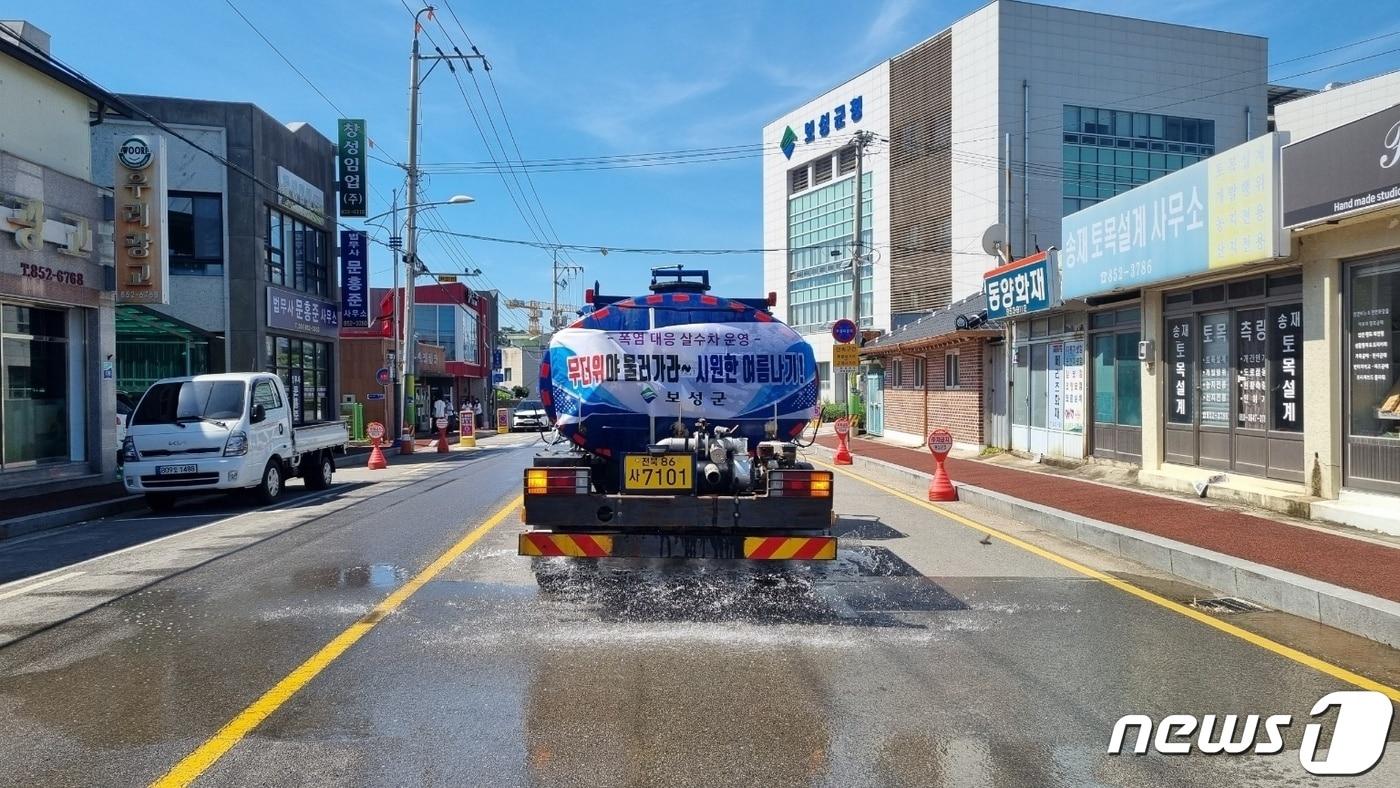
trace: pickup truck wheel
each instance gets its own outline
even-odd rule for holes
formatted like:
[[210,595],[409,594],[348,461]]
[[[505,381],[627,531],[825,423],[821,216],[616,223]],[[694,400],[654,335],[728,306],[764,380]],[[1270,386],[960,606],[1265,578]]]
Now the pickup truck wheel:
[[152,511],[158,513],[168,511],[173,508],[175,501],[174,495],[167,493],[147,493],[144,497],[147,505]]
[[261,504],[266,505],[275,502],[282,492],[283,480],[281,466],[276,460],[270,460],[265,468],[261,482],[254,490],[255,499]]
[[307,488],[314,490],[324,490],[330,487],[332,483],[334,470],[334,463],[330,454],[326,452],[321,455],[318,462],[311,468],[307,469],[308,474],[305,479]]

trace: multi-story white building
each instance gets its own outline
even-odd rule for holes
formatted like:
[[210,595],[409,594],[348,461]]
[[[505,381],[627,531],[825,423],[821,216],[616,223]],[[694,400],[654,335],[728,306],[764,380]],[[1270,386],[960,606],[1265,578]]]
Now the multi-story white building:
[[[889,331],[981,288],[982,274],[995,260],[983,251],[982,237],[991,225],[1004,221],[1014,255],[1058,244],[1060,217],[1245,141],[1267,131],[1267,40],[1259,37],[1005,0],[996,0],[915,46],[798,106],[764,127],[764,140],[784,153],[764,157],[764,248],[782,250],[764,254],[765,290],[778,292],[777,314],[812,339],[827,384],[831,342],[824,337],[833,319],[849,316],[854,205],[854,133],[867,130],[878,136],[865,155],[865,246],[868,254],[860,319],[863,327]],[[1008,146],[1012,184],[1006,177]]]

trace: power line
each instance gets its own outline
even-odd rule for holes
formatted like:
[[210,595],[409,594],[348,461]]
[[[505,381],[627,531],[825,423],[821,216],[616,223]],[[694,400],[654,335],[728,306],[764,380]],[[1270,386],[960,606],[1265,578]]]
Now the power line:
[[[263,42],[319,96],[342,118],[349,116],[282,52],[231,0],[224,0],[227,4]],[[372,138],[367,137],[371,147],[382,150]],[[394,166],[403,167],[396,161],[389,161]]]
[[[429,232],[486,242],[549,249],[565,249],[582,253],[693,256],[721,256],[769,253],[784,253],[822,249],[841,250],[850,244],[850,239],[839,239],[798,247],[706,248],[670,248],[571,243],[554,244],[524,239],[515,239],[429,228]],[[876,248],[884,248],[893,251],[926,252],[973,255],[984,258],[989,256],[982,252],[970,253],[942,247],[923,247],[892,243],[886,244],[876,243],[867,245]]]
[[[275,194],[293,204],[318,214],[324,210],[324,206],[306,203],[291,195],[283,194],[273,185],[261,179],[254,173],[213,151],[173,128],[143,109],[120,96],[105,89],[82,73],[48,52],[23,39],[12,29],[0,21],[0,28],[37,54],[75,79],[85,83],[95,91],[99,91],[109,96],[114,104],[128,116],[137,117],[217,161],[230,170],[247,178],[255,184]],[[328,223],[333,226],[354,230],[356,229],[331,217]]]

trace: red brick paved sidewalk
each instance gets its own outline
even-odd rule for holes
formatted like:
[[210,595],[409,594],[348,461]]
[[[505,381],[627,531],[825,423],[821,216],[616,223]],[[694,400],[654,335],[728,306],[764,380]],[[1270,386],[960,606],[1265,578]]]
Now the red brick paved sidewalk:
[[[1400,601],[1400,548],[1390,547],[1219,508],[1072,479],[1060,475],[1023,471],[983,462],[949,458],[946,467],[954,481],[1015,496],[1020,499],[1252,561],[1394,601]],[[851,444],[853,454],[931,473],[933,461],[927,451],[903,448],[857,438]],[[823,435],[818,443],[834,449],[835,437]]]

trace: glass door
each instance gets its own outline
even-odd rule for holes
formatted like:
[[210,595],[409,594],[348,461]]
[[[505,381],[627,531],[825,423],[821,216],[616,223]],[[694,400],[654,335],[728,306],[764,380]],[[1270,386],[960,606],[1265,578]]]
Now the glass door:
[[4,445],[0,460],[5,468],[68,460],[70,452],[70,431],[68,377],[67,311],[6,304],[0,307],[0,384],[3,389],[3,402],[0,410],[0,442]]

